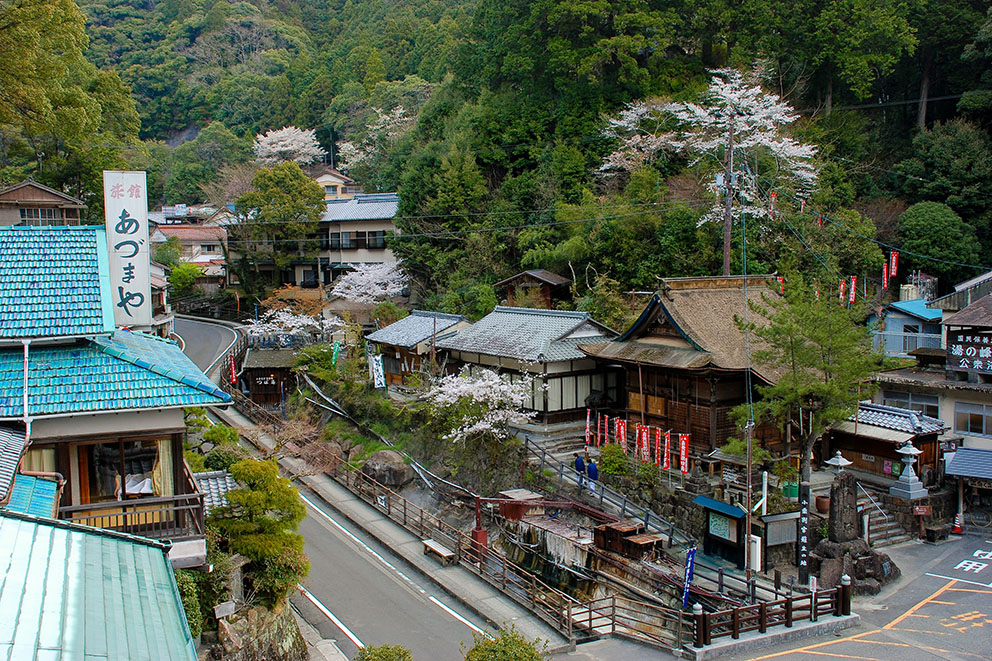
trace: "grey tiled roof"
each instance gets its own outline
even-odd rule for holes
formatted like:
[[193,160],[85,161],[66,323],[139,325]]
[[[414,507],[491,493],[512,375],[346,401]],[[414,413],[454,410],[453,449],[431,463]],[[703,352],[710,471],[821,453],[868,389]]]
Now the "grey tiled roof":
[[216,507],[227,506],[226,494],[233,489],[238,489],[239,485],[227,471],[219,470],[192,474],[198,489],[204,496],[204,504],[207,514]]
[[354,198],[345,200],[331,200],[326,203],[326,210],[321,221],[328,222],[354,220],[374,220],[393,219],[397,214],[399,202],[399,196],[395,193],[379,193],[377,194],[357,194]]
[[25,436],[23,432],[0,426],[0,501],[6,497],[14,474],[24,448]]
[[992,450],[986,450],[974,448],[959,448],[945,471],[950,475],[985,479],[992,479]]
[[[576,348],[578,344],[593,344],[611,339],[616,334],[590,319],[586,312],[559,311],[497,306],[494,311],[471,326],[453,337],[439,340],[438,348],[532,361],[554,361],[580,359],[586,356]],[[583,337],[562,339],[585,325],[590,329]]]
[[430,338],[435,331],[439,334],[458,323],[467,320],[464,316],[429,311],[413,310],[410,315],[368,335],[367,339],[374,342],[400,347],[412,347]]
[[857,415],[852,414],[848,419],[851,421],[915,435],[941,433],[947,429],[945,423],[940,419],[923,415],[916,411],[895,407],[877,404],[861,403],[858,408]]

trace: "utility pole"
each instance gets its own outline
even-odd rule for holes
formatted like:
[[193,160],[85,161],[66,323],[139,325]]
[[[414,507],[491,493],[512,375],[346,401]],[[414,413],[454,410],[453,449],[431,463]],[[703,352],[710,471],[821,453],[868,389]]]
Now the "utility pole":
[[745,574],[746,580],[749,586],[752,576],[751,538],[752,492],[752,433],[754,425],[754,421],[750,420],[745,425],[747,455],[746,462],[746,506],[745,529]]
[[731,254],[732,220],[732,211],[734,152],[734,126],[732,109],[727,109],[730,113],[729,134],[728,146],[726,162],[725,183],[724,232],[723,249],[723,276],[730,276]]

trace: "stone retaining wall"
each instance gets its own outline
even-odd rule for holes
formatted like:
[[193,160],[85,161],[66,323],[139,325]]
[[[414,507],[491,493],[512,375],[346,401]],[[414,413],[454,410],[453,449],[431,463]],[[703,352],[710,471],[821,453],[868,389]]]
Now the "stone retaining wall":
[[200,658],[217,659],[224,661],[308,661],[309,655],[303,636],[288,604],[284,604],[277,611],[256,607],[246,608],[227,619],[219,621],[218,634],[219,644],[212,647],[206,655]]

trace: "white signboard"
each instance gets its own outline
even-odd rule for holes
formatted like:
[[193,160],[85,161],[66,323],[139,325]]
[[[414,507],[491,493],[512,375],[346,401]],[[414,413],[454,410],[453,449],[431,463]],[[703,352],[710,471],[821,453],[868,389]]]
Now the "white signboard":
[[152,321],[152,305],[150,288],[149,243],[147,215],[147,193],[145,172],[103,171],[106,229],[109,255],[111,291],[115,326],[150,326]]
[[385,387],[385,382],[383,364],[383,359],[382,355],[376,355],[372,357],[374,388],[380,388]]

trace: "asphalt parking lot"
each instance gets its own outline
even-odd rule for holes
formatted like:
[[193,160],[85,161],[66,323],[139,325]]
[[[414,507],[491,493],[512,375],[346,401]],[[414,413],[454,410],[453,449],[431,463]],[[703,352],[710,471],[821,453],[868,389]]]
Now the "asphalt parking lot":
[[911,661],[937,659],[992,659],[992,536],[986,537],[964,537],[939,546],[929,546],[914,542],[892,550],[890,554],[903,571],[903,578],[877,596],[855,600],[854,610],[862,615],[862,623],[857,629],[841,632],[831,639],[795,643],[791,649],[782,646],[748,655],[750,659],[784,658],[806,660],[827,658],[874,659],[881,661]]

